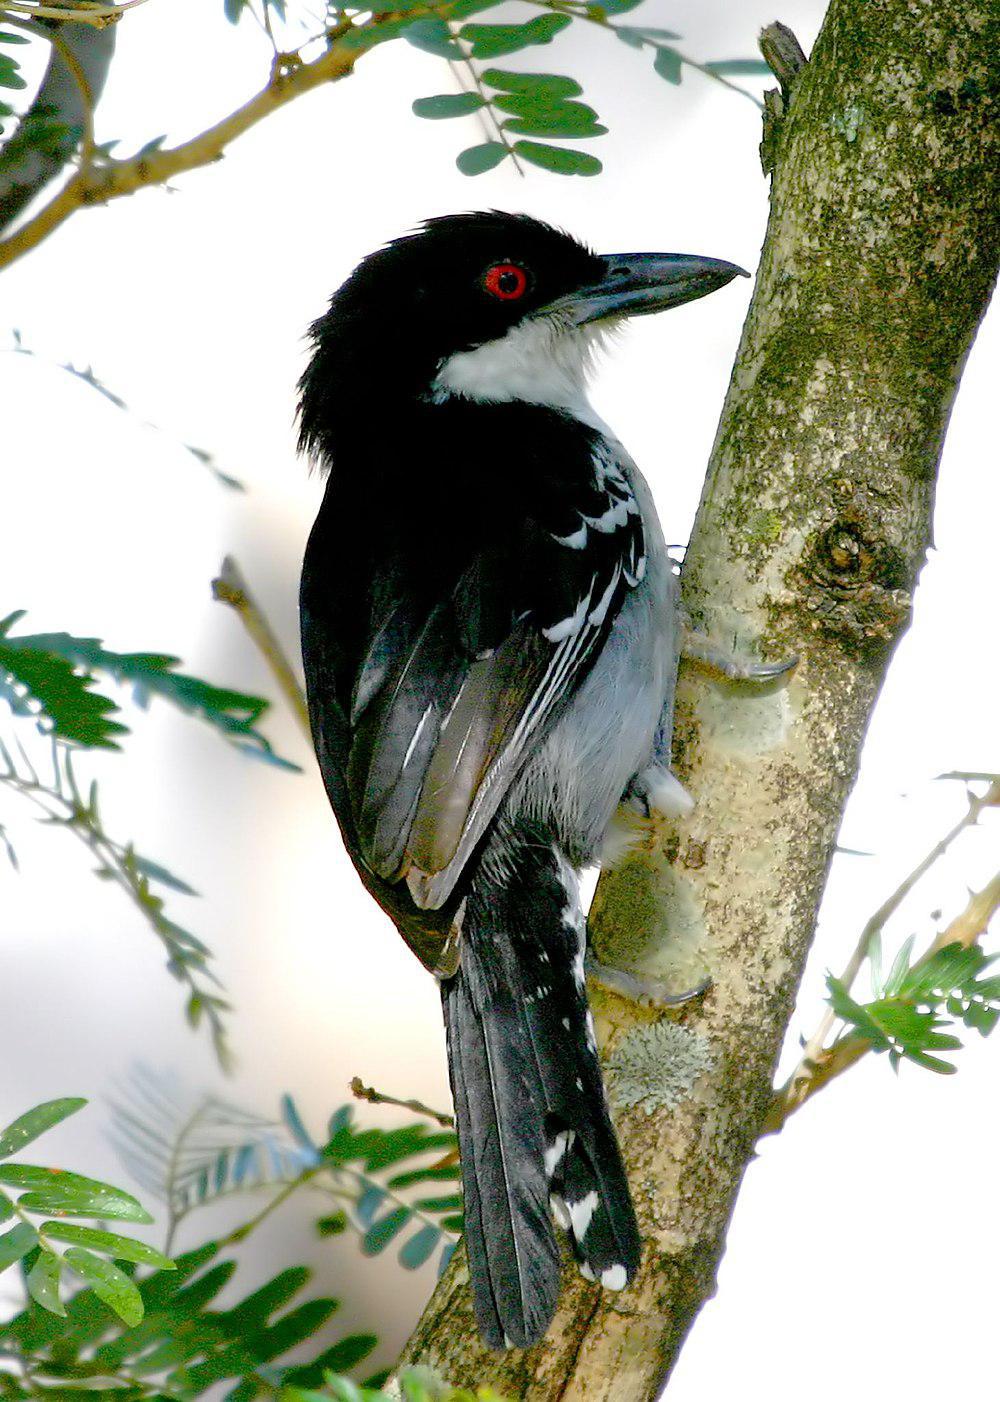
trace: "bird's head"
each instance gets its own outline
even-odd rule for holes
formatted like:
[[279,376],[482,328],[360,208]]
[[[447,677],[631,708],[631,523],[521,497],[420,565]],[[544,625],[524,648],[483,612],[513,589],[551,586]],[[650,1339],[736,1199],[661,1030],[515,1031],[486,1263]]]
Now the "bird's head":
[[332,298],[328,311],[311,328],[315,352],[301,382],[301,446],[324,455],[335,418],[363,405],[367,415],[400,395],[438,401],[454,396],[495,402],[514,399],[569,408],[582,395],[587,366],[599,334],[627,317],[651,313],[699,298],[745,273],[736,265],[709,258],[676,254],[596,254],[571,236],[529,216],[492,211],[443,216],[366,257]]

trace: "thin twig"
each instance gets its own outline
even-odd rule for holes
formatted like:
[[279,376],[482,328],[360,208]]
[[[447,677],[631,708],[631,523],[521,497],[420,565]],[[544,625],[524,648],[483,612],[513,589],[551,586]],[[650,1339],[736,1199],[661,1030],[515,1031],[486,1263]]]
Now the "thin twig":
[[[618,27],[596,6],[585,5],[582,9],[570,0],[526,0],[536,7],[586,21],[604,29],[614,31]],[[764,105],[756,96],[703,63],[689,57],[674,46],[669,45],[681,63],[698,71],[708,78],[745,98],[762,111]],[[643,43],[654,49],[661,47],[653,40],[644,39]]]
[[454,1127],[454,1118],[446,1113],[437,1111],[416,1099],[400,1099],[381,1092],[373,1087],[365,1085],[359,1077],[355,1076],[350,1083],[351,1092],[357,1098],[373,1104],[386,1104],[409,1110],[433,1120],[443,1127],[448,1128]]
[[248,634],[262,655],[307,739],[312,739],[305,693],[273,629],[256,602],[238,565],[230,555],[223,560],[219,576],[212,581],[213,597],[227,604],[237,612]]
[[[839,980],[846,990],[850,990],[866,958],[873,938],[885,925],[920,880],[966,829],[975,824],[982,810],[1000,802],[1000,781],[995,781],[984,796],[970,795],[968,810],[959,821],[926,855],[867,921]],[[777,1093],[776,1099],[793,1101],[801,1088],[806,1098],[813,1093],[807,1086],[825,1056],[825,1042],[836,1021],[836,1014],[828,1007],[815,1031],[807,1042],[799,1061],[786,1082]]]
[[189,1008],[198,1007],[205,1017],[220,1065],[228,1070],[231,1056],[226,1040],[222,1014],[230,1008],[223,998],[198,982],[198,973],[217,985],[219,981],[206,963],[209,951],[164,914],[163,901],[152,893],[132,848],[115,842],[104,830],[97,807],[97,787],[92,785],[89,798],[84,800],[77,784],[70,750],[53,742],[53,784],[42,782],[32,768],[29,778],[18,771],[7,747],[0,740],[0,782],[22,796],[44,815],[42,821],[62,827],[74,834],[97,860],[99,872],[119,887],[129,897],[163,945],[168,956],[168,970],[188,990]]
[[[818,1042],[820,1028],[793,1073],[775,1095],[765,1120],[762,1135],[778,1132],[790,1116],[821,1089],[872,1050],[872,1043],[856,1032],[847,1033],[828,1048],[822,1045],[837,1016],[830,1009],[822,1021],[827,1030]],[[1000,875],[999,871],[981,891],[972,893],[962,911],[938,934],[924,953],[912,966],[915,970],[926,964],[936,953],[950,945],[972,946],[985,934],[993,917],[1000,908]],[[969,813],[937,846],[930,856],[936,861],[957,834],[975,820],[982,808],[1000,804],[1000,782],[994,782],[987,794],[971,801]],[[882,926],[873,924],[881,910],[866,927],[867,936],[858,945],[842,981],[849,987],[860,968],[872,934]],[[889,901],[895,900],[894,909],[930,863],[926,858]],[[858,950],[863,947],[861,960],[857,960]]]
[[[398,17],[388,12],[375,14],[358,25],[346,19],[324,35],[325,50],[310,62],[273,64],[266,84],[249,100],[211,126],[178,146],[142,152],[125,159],[108,158],[89,170],[78,172],[38,213],[0,243],[0,268],[7,266],[37,246],[81,207],[104,204],[132,194],[142,188],[167,184],[173,176],[218,161],[231,142],[283,106],[319,86],[349,76],[360,58],[379,43],[385,26],[398,23]],[[447,0],[438,4],[417,5],[407,12],[407,19],[447,18],[460,0]],[[73,11],[75,18],[98,11]],[[4,5],[19,4],[21,0],[0,0]]]
[[56,5],[34,4],[27,0],[0,0],[0,15],[9,18],[11,11],[30,16],[84,24],[100,28],[117,21],[125,11],[145,2],[145,0],[123,0],[115,5],[89,4],[84,0],[71,8]]
[[[483,113],[488,113],[489,119],[496,133],[496,138],[507,150],[514,167],[520,177],[525,178],[526,174],[524,167],[506,133],[483,86],[480,76],[471,56],[463,50],[461,65],[449,61],[454,71],[461,67],[467,72],[478,95],[483,99],[484,107],[479,109],[477,114],[482,120],[484,134],[490,139],[490,130]],[[456,37],[456,41],[461,49],[461,41]]]

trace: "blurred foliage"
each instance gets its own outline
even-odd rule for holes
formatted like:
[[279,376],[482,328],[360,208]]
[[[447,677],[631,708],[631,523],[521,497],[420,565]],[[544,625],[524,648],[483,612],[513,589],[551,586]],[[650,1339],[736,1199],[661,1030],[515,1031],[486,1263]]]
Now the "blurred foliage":
[[[462,150],[456,160],[464,175],[478,175],[509,159],[523,172],[523,161],[559,175],[594,175],[603,168],[597,156],[560,143],[596,138],[607,132],[593,108],[578,100],[583,91],[576,79],[546,72],[509,72],[479,65],[550,44],[576,21],[603,28],[628,47],[652,54],[654,71],[672,86],[680,83],[685,71],[696,71],[759,103],[757,97],[731,80],[768,74],[767,66],[756,57],[700,62],[676,47],[680,36],[671,30],[616,22],[619,17],[640,7],[640,0],[533,0],[531,17],[519,22],[490,23],[472,19],[496,8],[503,0],[444,0],[431,5],[413,0],[381,0],[375,9],[328,0],[322,21],[300,4],[287,9],[284,0],[223,0],[225,17],[234,25],[246,20],[256,24],[272,52],[272,81],[316,59],[335,42],[363,53],[380,43],[402,38],[420,50],[449,63],[455,91],[419,99],[412,107],[417,116],[434,120],[476,115],[484,139]],[[0,173],[22,167],[33,149],[67,162],[87,135],[80,123],[66,123],[45,99],[45,84],[0,151]],[[25,87],[15,47],[33,35],[48,43],[63,43],[26,6],[0,2],[0,18],[6,13],[18,28],[0,28],[0,86],[16,91]],[[113,164],[116,141],[97,144],[90,140],[87,155],[94,164]],[[141,146],[140,158],[160,149],[165,139],[159,135]],[[12,103],[0,103],[0,118],[15,115]]]
[[363,1254],[371,1257],[394,1245],[399,1263],[409,1271],[436,1257],[439,1274],[448,1262],[463,1225],[456,1136],[453,1130],[437,1130],[420,1121],[392,1130],[357,1128],[352,1105],[339,1106],[330,1119],[325,1138],[311,1136],[291,1095],[283,1096],[278,1119],[269,1119],[212,1095],[193,1101],[171,1077],[139,1066],[111,1103],[114,1142],[133,1178],[166,1206],[168,1250],[180,1223],[195,1210],[235,1194],[264,1191],[269,1198],[262,1212],[269,1213],[303,1187],[324,1199],[317,1227],[322,1236],[355,1231]]
[[[64,1098],[39,1104],[0,1132],[0,1222],[17,1221],[0,1235],[0,1273],[21,1261],[30,1300],[46,1315],[67,1319],[67,1309],[59,1287],[64,1273],[82,1278],[90,1288],[83,1293],[99,1301],[128,1325],[137,1325],[143,1318],[144,1304],[136,1284],[114,1261],[147,1264],[164,1273],[175,1268],[167,1257],[142,1241],[97,1227],[63,1222],[67,1217],[146,1224],[154,1220],[133,1196],[108,1184],[57,1168],[6,1162],[50,1128],[77,1112],[88,1102],[81,1098]],[[11,1325],[0,1331],[2,1343]]]
[[[74,754],[80,750],[119,750],[130,729],[121,719],[117,703],[99,687],[105,679],[129,688],[133,704],[144,709],[154,696],[205,722],[247,755],[296,772],[299,767],[278,756],[257,725],[271,704],[263,698],[213,684],[178,671],[178,658],[161,653],[115,653],[96,639],[64,633],[12,634],[11,630],[24,615],[18,610],[0,621],[0,699],[5,701],[15,723],[26,724],[50,740],[45,778],[16,734],[10,746],[0,737],[0,786],[32,803],[47,826],[74,834],[96,858],[95,875],[124,889],[166,950],[168,971],[187,988],[186,1015],[193,1028],[205,1023],[221,1060],[226,1058],[223,1016],[228,1009],[209,964],[210,951],[203,942],[167,914],[160,887],[189,897],[197,893],[163,864],[112,838],[103,825],[97,782],[91,782],[85,797],[76,776]],[[9,832],[0,825],[0,840],[12,865],[17,866],[16,848]]]
[[34,716],[41,732],[82,748],[120,749],[119,738],[129,733],[127,725],[110,717],[120,709],[110,697],[93,690],[101,677],[129,687],[133,702],[144,709],[154,695],[205,722],[238,744],[246,753],[290,769],[298,768],[274,754],[268,739],[255,727],[270,705],[266,699],[213,684],[177,671],[179,658],[160,653],[121,653],[106,649],[98,638],[77,637],[64,632],[11,635],[10,629],[25,616],[19,609],[0,621],[0,694],[16,716]]
[[[140,854],[131,843],[122,844],[107,833],[100,810],[98,784],[92,780],[85,797],[76,777],[72,748],[54,740],[50,742],[48,773],[44,778],[24,747],[15,739],[16,755],[0,738],[0,786],[30,802],[40,813],[39,821],[54,830],[68,832],[82,842],[96,860],[94,871],[97,878],[117,885],[130,898],[166,951],[168,972],[187,990],[186,1015],[192,1028],[206,1024],[221,1062],[227,1063],[224,1017],[230,1006],[219,992],[219,981],[209,966],[210,950],[196,936],[167,915],[165,900],[155,887],[163,886],[185,895],[196,895],[190,886],[158,862]],[[17,853],[8,831],[0,826],[0,840],[12,865],[17,868]]]
[[[270,1122],[212,1097],[187,1114],[169,1078],[140,1070],[114,1109],[114,1136],[130,1167],[164,1195],[171,1194],[168,1242],[182,1214],[231,1192],[266,1189],[271,1195],[267,1205],[220,1240],[209,1241],[172,1259],[148,1244],[101,1228],[62,1221],[67,1217],[147,1223],[153,1220],[130,1193],[61,1169],[6,1162],[40,1135],[87,1104],[79,1097],[39,1104],[0,1133],[0,1222],[19,1220],[0,1235],[0,1273],[19,1263],[26,1299],[0,1327],[0,1398],[112,1395],[116,1398],[196,1399],[221,1386],[232,1402],[277,1395],[291,1402],[314,1398],[369,1399],[381,1396],[382,1371],[358,1384],[344,1375],[364,1362],[378,1343],[374,1333],[354,1333],[313,1346],[312,1357],[301,1357],[340,1305],[334,1298],[312,1298],[292,1304],[311,1277],[306,1267],[288,1267],[223,1309],[215,1304],[238,1270],[226,1249],[245,1239],[295,1189],[308,1183],[338,1200],[341,1226],[328,1214],[318,1224],[321,1233],[356,1226],[363,1254],[375,1254],[416,1227],[399,1252],[400,1263],[412,1270],[433,1253],[414,1244],[430,1230],[451,1249],[461,1221],[456,1194],[443,1206],[403,1202],[398,1190],[456,1174],[454,1133],[431,1133],[422,1122],[387,1131],[356,1128],[350,1105],[333,1113],[325,1143],[311,1139],[290,1096],[284,1098],[281,1122]],[[412,1369],[400,1378],[404,1398],[423,1402],[502,1402],[493,1393],[450,1389],[425,1369]],[[391,1216],[406,1211],[406,1219],[389,1232],[379,1211],[393,1202]],[[77,1290],[61,1288],[74,1274],[85,1283]],[[363,1206],[366,1194],[380,1196],[370,1213]]]
[[881,975],[882,955],[880,935],[876,934],[869,945],[874,1000],[863,1004],[854,1001],[841,981],[829,975],[827,981],[832,1009],[848,1028],[851,1035],[864,1039],[875,1052],[887,1053],[894,1068],[904,1059],[932,1071],[949,1075],[957,1069],[954,1063],[938,1054],[962,1048],[960,1039],[946,1029],[960,1023],[986,1037],[1000,1020],[1000,976],[981,977],[1000,955],[986,955],[978,945],[950,944],[911,964],[914,938],[905,941],[885,978]]

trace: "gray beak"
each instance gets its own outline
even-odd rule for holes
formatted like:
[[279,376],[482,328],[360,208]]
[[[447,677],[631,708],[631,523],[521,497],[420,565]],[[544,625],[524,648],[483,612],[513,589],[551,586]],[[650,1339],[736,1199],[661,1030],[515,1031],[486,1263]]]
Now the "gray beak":
[[581,325],[607,318],[643,315],[673,307],[702,297],[724,286],[737,276],[750,276],[743,268],[725,261],[693,255],[640,253],[604,255],[605,273],[598,282],[568,294],[542,309],[541,314],[564,311],[570,313],[574,324]]

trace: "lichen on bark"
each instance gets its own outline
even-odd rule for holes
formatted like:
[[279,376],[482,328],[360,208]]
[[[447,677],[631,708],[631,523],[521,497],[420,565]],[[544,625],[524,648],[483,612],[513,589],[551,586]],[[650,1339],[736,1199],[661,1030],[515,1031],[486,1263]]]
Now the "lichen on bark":
[[[776,658],[798,653],[801,662],[787,689],[752,701],[720,690],[694,672],[681,678],[674,738],[678,771],[698,802],[689,818],[662,828],[623,868],[602,878],[590,923],[599,954],[684,982],[711,973],[710,992],[675,1016],[710,1047],[712,1059],[683,1103],[671,1109],[632,1108],[617,1118],[647,1249],[631,1289],[608,1295],[567,1270],[565,1294],[547,1340],[531,1351],[492,1356],[477,1340],[460,1260],[441,1282],[404,1355],[432,1363],[455,1382],[489,1382],[511,1398],[630,1402],[655,1398],[698,1310],[712,1292],[733,1203],[770,1100],[774,1068],[810,942],[844,804],[855,777],[863,736],[895,646],[909,619],[913,592],[930,540],[934,482],[947,422],[969,346],[989,298],[1000,258],[1000,51],[994,0],[833,0],[809,63],[770,110],[766,154],[772,165],[771,221],[683,572],[684,605],[698,627]],[[606,1046],[658,1016],[595,992],[593,999]]]

